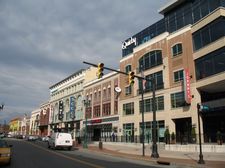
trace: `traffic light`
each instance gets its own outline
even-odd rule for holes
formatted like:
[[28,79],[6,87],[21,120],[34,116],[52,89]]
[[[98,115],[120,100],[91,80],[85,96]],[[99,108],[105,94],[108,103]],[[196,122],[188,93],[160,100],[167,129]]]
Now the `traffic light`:
[[104,63],[100,63],[98,64],[98,68],[97,75],[98,79],[103,78],[101,77],[105,74],[103,74],[104,67]]
[[58,119],[61,120],[63,119],[63,101],[61,99],[59,102],[59,108]]
[[134,72],[132,71],[130,72],[129,73],[129,84],[132,85],[134,84]]

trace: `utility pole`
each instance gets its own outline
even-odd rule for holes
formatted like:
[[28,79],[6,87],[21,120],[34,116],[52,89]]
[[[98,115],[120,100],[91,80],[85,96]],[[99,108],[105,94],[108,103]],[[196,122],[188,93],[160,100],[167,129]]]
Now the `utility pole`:
[[[133,75],[133,76],[143,81],[144,80],[149,81],[147,82],[151,82],[153,99],[152,102],[153,118],[153,135],[152,152],[151,157],[154,158],[159,158],[158,150],[157,149],[157,145],[156,140],[157,142],[156,135],[156,130],[157,132],[156,125],[156,112],[155,101],[156,103],[155,92],[156,88],[155,83],[155,78],[154,73],[151,78],[139,77],[141,76]],[[104,70],[104,69],[112,71],[129,76],[131,75],[128,73],[107,67],[104,66],[102,69]],[[83,61],[84,64],[87,64],[95,67],[99,67],[97,66],[99,65],[91,63]],[[143,100],[142,103],[143,105]],[[144,155],[144,152],[143,153]]]

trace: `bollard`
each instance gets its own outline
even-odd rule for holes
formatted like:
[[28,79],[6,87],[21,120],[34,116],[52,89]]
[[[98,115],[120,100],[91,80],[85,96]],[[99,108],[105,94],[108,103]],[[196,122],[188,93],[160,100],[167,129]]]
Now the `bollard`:
[[103,145],[102,141],[99,141],[99,149],[102,150],[103,149]]

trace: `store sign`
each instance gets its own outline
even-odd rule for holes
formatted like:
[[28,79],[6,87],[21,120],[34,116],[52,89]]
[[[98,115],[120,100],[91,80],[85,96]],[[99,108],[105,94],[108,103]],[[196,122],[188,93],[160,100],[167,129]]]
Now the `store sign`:
[[136,38],[132,38],[132,36],[128,41],[124,41],[122,45],[122,49],[126,49],[126,47],[134,43],[136,47]]
[[70,116],[73,120],[75,117],[75,99],[72,95],[72,97],[70,97]]
[[92,125],[93,124],[97,123],[101,123],[102,121],[102,119],[98,119],[94,120],[91,120]]
[[190,79],[190,74],[188,69],[184,69],[184,76],[183,74],[184,78],[184,88],[185,100],[187,104],[191,104],[192,95],[191,94]]

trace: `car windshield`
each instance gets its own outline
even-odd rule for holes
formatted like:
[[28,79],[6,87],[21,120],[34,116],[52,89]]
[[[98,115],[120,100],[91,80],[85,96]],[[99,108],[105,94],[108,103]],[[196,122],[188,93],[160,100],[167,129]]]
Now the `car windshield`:
[[3,147],[8,147],[8,145],[6,141],[2,140],[0,140],[0,148]]

